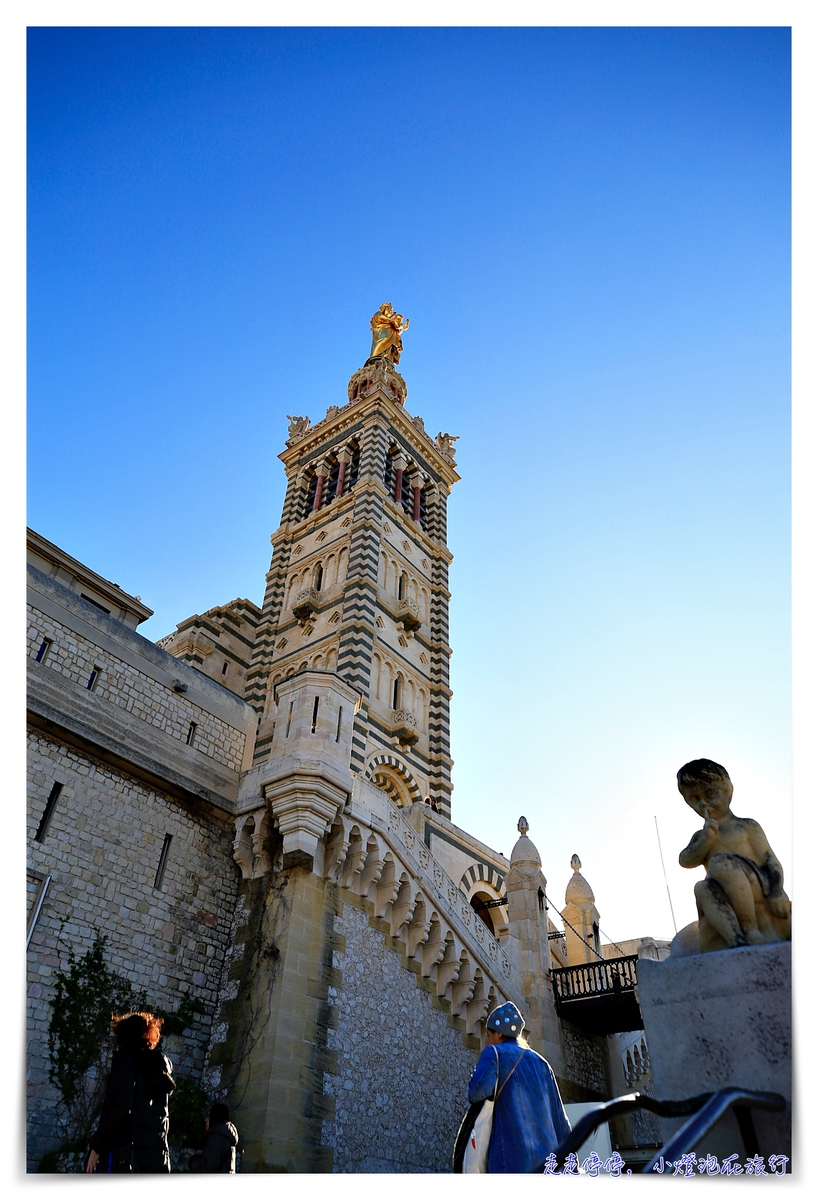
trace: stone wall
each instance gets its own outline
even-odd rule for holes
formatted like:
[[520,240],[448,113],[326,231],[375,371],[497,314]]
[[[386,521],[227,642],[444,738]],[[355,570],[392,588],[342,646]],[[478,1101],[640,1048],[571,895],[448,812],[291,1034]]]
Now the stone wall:
[[427,991],[418,986],[416,975],[402,965],[400,955],[386,946],[383,933],[371,926],[366,912],[344,903],[342,915],[335,918],[335,929],[344,939],[344,949],[333,953],[333,966],[342,972],[340,986],[330,989],[329,1001],[337,1009],[337,1028],[329,1030],[328,1048],[337,1052],[337,1074],[325,1074],[325,1093],[335,1099],[335,1119],[324,1123],[323,1143],[333,1148],[333,1171],[346,1173],[444,1172],[450,1170],[453,1141],[467,1105],[467,1084],[477,1058]]
[[604,1039],[596,1035],[586,1033],[563,1023],[562,1028],[562,1039],[565,1063],[565,1077],[559,1080],[561,1093],[565,1102],[583,1102],[611,1098],[606,1060],[606,1051]]
[[[55,969],[68,965],[64,948],[70,945],[80,955],[91,947],[96,929],[108,936],[106,958],[110,966],[146,992],[149,1003],[175,1011],[187,990],[202,999],[208,1011],[185,1036],[183,1048],[170,1054],[184,1074],[199,1079],[230,921],[234,909],[239,873],[232,859],[232,825],[188,808],[97,761],[36,732],[29,737],[28,870],[52,879],[28,952],[29,1167],[58,1140],[57,1093],[48,1080],[47,1032]],[[63,785],[42,843],[33,840],[54,782]],[[161,887],[153,887],[166,834],[172,837]]]
[[176,695],[145,672],[116,656],[97,639],[92,641],[52,616],[28,604],[27,652],[30,658],[35,658],[44,639],[49,639],[52,643],[39,666],[42,671],[52,671],[85,688],[95,667],[100,672],[92,688],[97,697],[121,708],[183,743],[187,743],[191,722],[196,725],[193,743],[195,749],[225,766],[234,767],[241,764],[245,746],[246,731],[232,726],[194,703],[183,695]]

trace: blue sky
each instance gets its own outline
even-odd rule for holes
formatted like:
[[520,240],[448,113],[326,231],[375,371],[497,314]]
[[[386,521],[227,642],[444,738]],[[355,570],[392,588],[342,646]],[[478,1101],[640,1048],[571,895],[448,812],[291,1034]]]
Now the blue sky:
[[369,351],[368,317],[384,299],[411,318],[401,365],[411,413],[456,436],[461,481],[451,497],[454,820],[508,854],[524,811],[559,908],[575,851],[596,892],[603,928],[612,938],[673,934],[652,819],[658,817],[678,925],[693,919],[692,873],[675,862],[697,823],[675,790],[675,769],[702,754],[725,763],[736,783],[736,811],[760,819],[790,878],[789,587],[789,32],[784,29],[61,29],[34,29],[29,36],[29,524],[157,610],[142,632],[158,639],[187,615],[244,594],[259,603],[283,496],[282,449],[288,412],[320,418]]

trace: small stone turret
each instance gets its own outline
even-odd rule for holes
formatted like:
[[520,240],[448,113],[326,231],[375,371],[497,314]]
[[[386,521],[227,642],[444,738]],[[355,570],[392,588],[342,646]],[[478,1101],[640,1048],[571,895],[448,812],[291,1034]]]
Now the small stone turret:
[[600,917],[595,905],[595,898],[592,888],[584,877],[580,874],[581,862],[577,854],[573,854],[570,864],[574,872],[567,885],[565,895],[566,906],[561,914],[565,927],[565,938],[568,962],[569,966],[598,961],[600,953],[599,925]]
[[529,824],[525,817],[521,817],[517,826],[520,835],[511,852],[509,869],[506,879],[506,892],[508,899],[508,951],[518,970],[522,994],[527,1006],[524,1014],[527,1025],[525,1033],[533,1048],[546,1057],[557,1074],[562,1075],[563,1058],[559,1027],[551,984],[547,908],[545,899],[546,882],[538,849],[528,836]]

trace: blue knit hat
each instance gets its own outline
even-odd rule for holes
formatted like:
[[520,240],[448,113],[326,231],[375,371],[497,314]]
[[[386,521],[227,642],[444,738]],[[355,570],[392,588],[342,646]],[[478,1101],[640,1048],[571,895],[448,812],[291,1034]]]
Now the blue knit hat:
[[525,1025],[524,1018],[514,1003],[509,1001],[492,1011],[486,1022],[486,1029],[498,1032],[509,1037],[515,1037],[520,1035]]

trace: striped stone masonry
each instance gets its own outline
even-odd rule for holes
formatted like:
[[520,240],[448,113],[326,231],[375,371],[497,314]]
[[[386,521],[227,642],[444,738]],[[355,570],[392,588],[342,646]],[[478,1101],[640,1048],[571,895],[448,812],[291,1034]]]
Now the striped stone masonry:
[[452,557],[445,544],[447,494],[458,479],[448,441],[437,445],[400,403],[406,385],[392,379],[388,368],[357,373],[349,390],[349,403],[331,408],[316,426],[301,418],[281,457],[288,479],[281,524],[272,536],[273,554],[244,696],[261,716],[253,763],[261,766],[270,756],[280,713],[274,697],[276,685],[290,675],[309,670],[334,671],[362,696],[352,735],[349,766],[353,773],[366,772],[371,761],[391,753],[402,764],[397,772],[381,771],[378,780],[400,804],[430,795],[444,816],[451,816],[451,768],[449,722],[448,566]]

